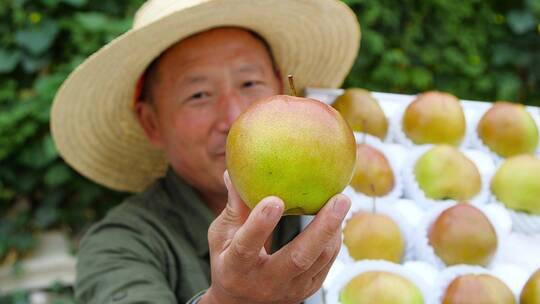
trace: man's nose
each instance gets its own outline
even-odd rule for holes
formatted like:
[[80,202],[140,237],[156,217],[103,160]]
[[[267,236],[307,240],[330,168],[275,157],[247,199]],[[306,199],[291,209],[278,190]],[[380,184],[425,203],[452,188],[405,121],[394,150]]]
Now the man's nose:
[[227,132],[238,117],[245,109],[247,105],[243,99],[244,97],[235,90],[229,90],[220,96],[218,111],[219,122],[219,126],[220,130]]

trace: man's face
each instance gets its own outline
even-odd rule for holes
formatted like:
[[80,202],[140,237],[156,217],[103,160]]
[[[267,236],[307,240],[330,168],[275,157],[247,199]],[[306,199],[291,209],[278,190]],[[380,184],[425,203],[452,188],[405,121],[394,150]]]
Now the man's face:
[[174,169],[189,183],[205,194],[218,195],[226,195],[226,189],[222,178],[225,168],[225,145],[228,132],[235,119],[252,103],[263,98],[281,93],[283,89],[279,77],[273,68],[270,56],[264,45],[247,31],[233,28],[221,28],[211,30],[191,37],[175,45],[165,52],[159,62],[157,73],[153,88],[153,101],[151,105],[145,104],[139,117],[148,136],[153,145],[163,150]]

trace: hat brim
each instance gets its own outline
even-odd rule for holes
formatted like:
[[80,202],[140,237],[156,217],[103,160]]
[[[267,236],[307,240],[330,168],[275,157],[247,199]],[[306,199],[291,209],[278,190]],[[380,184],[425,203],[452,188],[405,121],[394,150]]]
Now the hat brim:
[[116,190],[134,192],[141,191],[157,178],[164,175],[168,163],[162,152],[153,148],[146,138],[134,114],[133,101],[137,81],[150,62],[171,45],[194,34],[208,29],[225,26],[234,26],[253,30],[263,37],[270,45],[277,64],[284,75],[294,74],[297,88],[301,90],[307,86],[334,88],[340,86],[350,69],[358,52],[360,37],[360,29],[355,14],[342,2],[333,0],[304,0],[300,1],[266,0],[251,1],[241,0],[213,0],[190,8],[175,12],[139,28],[128,31],[92,55],[75,70],[62,85],[55,98],[51,113],[51,131],[59,151],[67,163],[83,175],[96,182]]

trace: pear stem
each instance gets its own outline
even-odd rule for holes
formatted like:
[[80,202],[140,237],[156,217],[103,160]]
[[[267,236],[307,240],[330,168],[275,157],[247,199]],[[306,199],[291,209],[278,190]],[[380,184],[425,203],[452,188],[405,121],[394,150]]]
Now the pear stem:
[[377,211],[376,206],[376,199],[374,185],[372,184],[370,184],[370,188],[372,193],[372,213],[374,213],[374,215]]
[[298,97],[294,82],[294,79],[293,75],[288,75],[289,85],[292,92],[295,97]]

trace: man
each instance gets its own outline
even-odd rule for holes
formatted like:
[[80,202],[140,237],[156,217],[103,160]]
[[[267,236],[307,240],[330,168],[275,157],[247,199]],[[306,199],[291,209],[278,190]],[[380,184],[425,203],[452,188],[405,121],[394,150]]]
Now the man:
[[355,17],[343,3],[331,0],[288,1],[276,0],[233,0],[193,1],[153,0],[144,5],[136,16],[135,28],[92,56],[70,76],[57,95],[52,112],[52,132],[59,149],[68,163],[91,179],[115,189],[141,191],[110,212],[105,219],[90,229],[81,244],[77,268],[76,297],[83,303],[180,303],[194,301],[201,303],[299,303],[319,289],[340,247],[340,225],[350,205],[346,196],[335,195],[304,231],[300,233],[298,217],[282,217],[284,203],[277,197],[264,198],[253,210],[249,210],[238,196],[226,173],[225,142],[229,128],[238,115],[256,100],[284,92],[282,71],[295,73],[300,85],[338,86],[350,67],[358,49],[359,32]]

